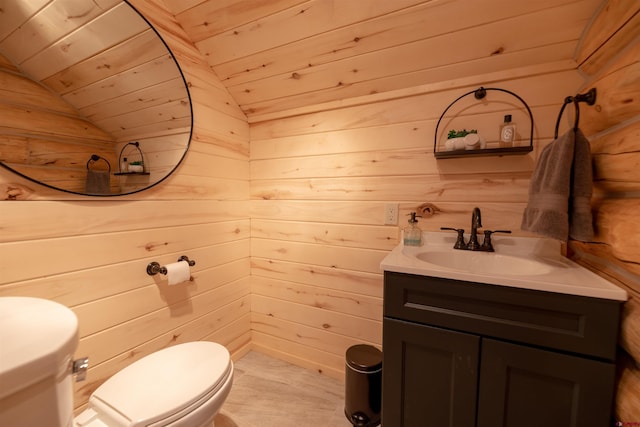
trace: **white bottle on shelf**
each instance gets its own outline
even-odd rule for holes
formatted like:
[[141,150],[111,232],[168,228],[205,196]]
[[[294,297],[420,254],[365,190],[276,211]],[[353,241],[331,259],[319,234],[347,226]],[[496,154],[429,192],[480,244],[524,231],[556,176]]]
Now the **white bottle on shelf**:
[[515,124],[511,121],[513,116],[509,115],[504,115],[504,122],[501,127],[500,132],[500,142],[499,144],[500,148],[509,148],[513,146],[513,142],[515,138]]

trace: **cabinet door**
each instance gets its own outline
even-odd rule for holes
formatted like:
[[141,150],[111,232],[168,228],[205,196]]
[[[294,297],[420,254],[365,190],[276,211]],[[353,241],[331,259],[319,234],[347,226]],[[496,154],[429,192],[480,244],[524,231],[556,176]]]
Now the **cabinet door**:
[[614,364],[487,339],[482,339],[482,346],[478,408],[478,427],[599,427],[611,425],[611,414],[615,369]]
[[383,323],[383,396],[382,425],[394,427],[467,427],[475,425],[478,375],[478,362],[480,338],[474,335],[457,332],[386,318]]

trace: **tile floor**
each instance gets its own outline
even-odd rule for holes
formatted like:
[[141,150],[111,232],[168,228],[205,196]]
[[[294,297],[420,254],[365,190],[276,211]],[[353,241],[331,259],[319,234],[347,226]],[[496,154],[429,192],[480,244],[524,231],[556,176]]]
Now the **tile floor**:
[[310,370],[298,367],[254,351],[247,354],[235,363],[234,383],[230,393],[220,412],[215,419],[216,427],[339,427],[351,427],[344,414],[344,386],[342,382]]

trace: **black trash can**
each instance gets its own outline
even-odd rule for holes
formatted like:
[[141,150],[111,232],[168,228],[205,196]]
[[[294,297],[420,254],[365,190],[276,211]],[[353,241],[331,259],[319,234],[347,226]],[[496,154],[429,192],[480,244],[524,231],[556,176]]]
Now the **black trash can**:
[[380,425],[381,419],[382,352],[371,345],[358,344],[350,347],[346,352],[345,387],[345,415],[352,425],[357,426],[372,427]]

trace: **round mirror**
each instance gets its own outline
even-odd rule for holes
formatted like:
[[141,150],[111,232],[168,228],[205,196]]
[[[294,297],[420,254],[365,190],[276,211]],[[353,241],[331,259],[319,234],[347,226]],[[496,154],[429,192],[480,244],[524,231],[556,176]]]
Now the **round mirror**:
[[192,128],[192,107],[185,79],[173,55],[155,29],[125,0],[4,0],[0,17],[0,165],[26,178],[52,188],[76,194],[110,196],[134,193],[156,185],[172,173],[184,157],[190,143]]

